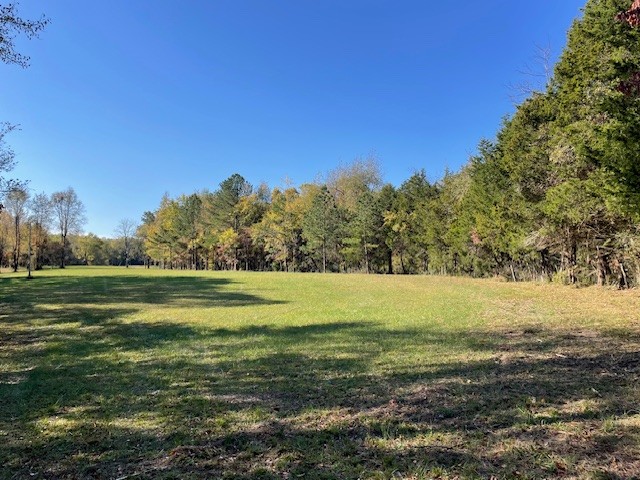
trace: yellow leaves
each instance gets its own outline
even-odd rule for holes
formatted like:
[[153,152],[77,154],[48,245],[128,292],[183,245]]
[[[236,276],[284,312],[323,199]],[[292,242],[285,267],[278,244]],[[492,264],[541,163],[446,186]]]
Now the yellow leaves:
[[410,213],[402,211],[386,211],[383,215],[385,225],[391,228],[391,230],[397,233],[402,233],[408,230],[412,219],[415,215],[415,211]]
[[223,250],[228,249],[234,248],[238,245],[239,236],[237,232],[230,228],[228,228],[219,234],[218,239],[218,247]]

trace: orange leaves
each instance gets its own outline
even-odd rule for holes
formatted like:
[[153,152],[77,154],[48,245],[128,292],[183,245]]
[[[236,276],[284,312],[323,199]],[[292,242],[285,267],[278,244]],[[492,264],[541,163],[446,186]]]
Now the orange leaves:
[[633,4],[629,10],[625,12],[618,14],[616,18],[620,21],[626,22],[633,27],[640,27],[640,0],[635,0]]

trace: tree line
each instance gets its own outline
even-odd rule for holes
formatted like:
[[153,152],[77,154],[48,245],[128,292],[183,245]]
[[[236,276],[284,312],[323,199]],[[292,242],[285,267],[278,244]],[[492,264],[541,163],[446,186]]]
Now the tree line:
[[136,234],[136,224],[131,220],[125,219],[119,223],[114,233],[116,238],[101,238],[92,233],[85,234],[81,233],[86,220],[84,205],[73,188],[69,188],[49,195],[42,193],[31,196],[26,188],[14,188],[5,194],[0,214],[0,268],[10,269],[16,272],[21,268],[29,268],[35,271],[48,267],[64,268],[69,265],[112,265],[117,266],[144,265],[145,257],[142,241]]
[[143,241],[147,263],[167,268],[203,268],[265,270],[451,274],[476,276],[501,276],[514,280],[551,279],[572,284],[616,284],[626,288],[640,282],[640,39],[635,8],[627,10],[628,0],[588,1],[581,18],[575,21],[569,33],[567,45],[547,85],[529,95],[506,120],[493,141],[481,141],[477,153],[457,173],[448,172],[440,181],[430,182],[424,172],[417,172],[398,187],[383,183],[374,162],[361,160],[330,173],[324,181],[284,188],[253,187],[238,173],[221,183],[218,189],[172,198],[165,196],[156,210],[145,214],[138,232]]
[[49,195],[42,193],[31,196],[25,187],[13,187],[4,196],[4,203],[0,211],[0,267],[11,267],[15,273],[22,266],[35,270],[40,270],[46,265],[57,265],[64,269],[72,257],[71,238],[79,233],[86,220],[84,206],[72,187]]
[[[165,194],[156,210],[145,212],[137,229],[131,220],[119,228],[119,264],[139,263],[164,268],[466,275],[477,277],[500,276],[514,281],[545,279],[571,284],[613,284],[624,288],[640,284],[640,21],[640,6],[628,6],[629,0],[590,0],[568,34],[568,42],[546,86],[531,92],[502,125],[493,141],[481,140],[476,153],[458,172],[447,172],[442,179],[431,183],[423,170],[415,173],[399,186],[384,183],[374,159],[359,160],[331,171],[322,181],[287,187],[254,186],[238,173],[230,176],[213,191],[201,191],[172,198]],[[107,241],[86,236],[74,238],[73,259],[86,263],[112,262]],[[61,233],[60,242],[64,254],[65,241]]]

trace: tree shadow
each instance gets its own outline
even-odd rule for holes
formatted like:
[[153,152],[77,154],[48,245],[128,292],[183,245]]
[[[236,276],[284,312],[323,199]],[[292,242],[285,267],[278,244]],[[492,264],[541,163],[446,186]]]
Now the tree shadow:
[[[178,455],[201,457],[217,451],[215,458],[237,460],[204,463],[218,475],[234,472],[241,478],[261,478],[261,467],[274,457],[283,461],[281,466],[266,472],[278,479],[276,473],[313,478],[360,478],[378,471],[380,475],[402,474],[407,478],[433,478],[434,474],[466,477],[545,478],[570,476],[602,478],[636,478],[640,471],[640,410],[640,363],[639,346],[607,335],[565,335],[550,331],[490,333],[484,332],[432,332],[380,330],[376,325],[346,322],[289,328],[251,327],[234,332],[240,337],[282,346],[285,352],[275,352],[242,361],[219,361],[214,368],[224,374],[208,384],[209,396],[225,391],[235,407],[264,409],[270,420],[258,428],[190,442],[188,450],[178,450]],[[443,344],[448,349],[489,354],[487,359],[438,363],[406,371],[402,369],[380,375],[371,369],[381,352]],[[319,347],[309,354],[286,352],[294,343],[317,343],[319,333],[330,346],[346,334],[352,339],[347,350],[353,354],[345,359],[343,349],[335,347],[332,354]],[[216,335],[235,335],[228,331],[217,331]]]
[[279,304],[283,301],[266,299],[253,294],[223,288],[238,283],[226,278],[160,276],[153,277],[133,275],[123,276],[95,276],[38,277],[28,283],[29,287],[24,289],[25,280],[13,278],[0,278],[0,287],[3,303],[10,305],[17,305],[23,308],[45,304],[67,305],[71,304],[76,305],[90,304],[97,305],[126,304],[138,304],[172,306],[207,307],[235,307]]
[[[42,304],[37,291],[24,300],[20,329],[5,311],[3,321],[9,328],[0,332],[0,362],[13,366],[0,374],[0,450],[1,478],[221,478],[250,479],[451,478],[635,478],[640,472],[640,343],[638,337],[620,331],[567,333],[542,329],[497,332],[433,329],[390,329],[374,322],[329,320],[305,325],[278,326],[255,324],[234,329],[198,327],[170,322],[122,322],[123,318],[138,310],[103,301],[99,280],[81,298],[56,311],[44,307],[66,288],[61,284],[48,284],[40,293],[54,291]],[[216,289],[225,283],[188,281],[159,292],[147,292],[156,282],[119,283],[107,285],[107,296],[129,287],[128,303],[176,303],[198,299],[215,306],[224,293]],[[174,293],[193,284],[195,293]]]

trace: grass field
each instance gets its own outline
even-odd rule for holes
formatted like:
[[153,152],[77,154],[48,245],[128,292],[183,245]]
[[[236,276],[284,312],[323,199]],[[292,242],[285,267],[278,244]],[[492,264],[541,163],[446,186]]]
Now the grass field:
[[640,292],[430,277],[199,272],[104,268],[73,268],[40,272],[32,282],[11,274],[0,275],[0,478],[183,478],[287,479],[568,478],[619,479],[640,478]]

